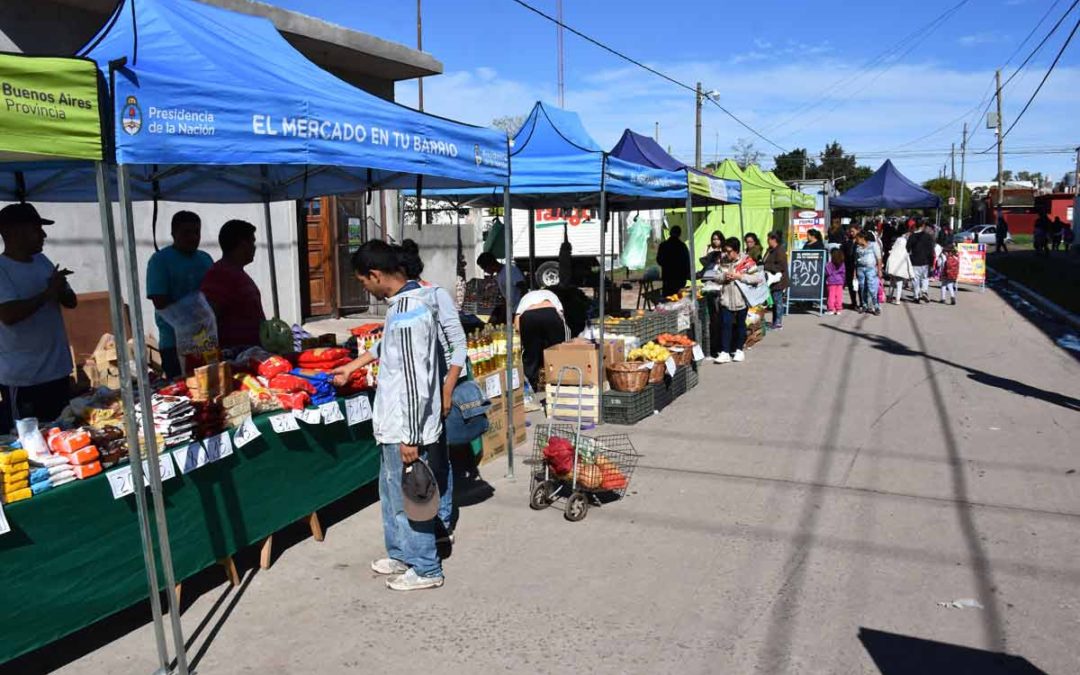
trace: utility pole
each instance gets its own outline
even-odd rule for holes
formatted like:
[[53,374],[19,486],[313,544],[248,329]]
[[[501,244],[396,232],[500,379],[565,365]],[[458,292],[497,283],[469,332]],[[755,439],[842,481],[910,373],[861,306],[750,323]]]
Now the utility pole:
[[957,229],[962,229],[963,221],[964,198],[965,182],[966,154],[967,130],[967,124],[965,121],[963,131],[961,149],[961,172],[958,203],[959,203]]
[[[421,8],[422,0],[417,0],[417,10],[416,14],[417,22],[417,50],[422,52],[422,13]],[[421,76],[418,80],[418,109],[423,112],[424,109],[423,80]]]
[[660,136],[660,126],[658,121],[654,123],[655,127],[654,132],[654,140],[659,144]]
[[561,109],[565,107],[565,90],[564,67],[564,48],[563,25],[563,4],[562,0],[557,0],[557,17],[558,21],[557,30],[557,79],[558,105]]
[[950,162],[951,166],[950,175],[950,195],[951,199],[950,210],[950,228],[955,229],[956,183],[955,150],[955,143],[951,143]]
[[1001,220],[1003,212],[1002,208],[1004,195],[1003,163],[1002,112],[1001,79],[1001,73],[999,69],[996,72],[996,99],[997,125],[996,129],[997,139],[998,194],[997,205],[997,221]]
[[1074,194],[1080,194],[1080,146],[1075,149],[1077,153],[1074,177]]
[[696,118],[695,125],[695,168],[700,170],[702,166],[702,110],[703,100],[702,86],[699,81],[696,86],[695,101]]

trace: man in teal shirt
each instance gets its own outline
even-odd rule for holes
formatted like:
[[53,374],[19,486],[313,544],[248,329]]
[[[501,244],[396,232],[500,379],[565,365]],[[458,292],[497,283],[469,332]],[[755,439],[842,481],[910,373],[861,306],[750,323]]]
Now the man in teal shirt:
[[[159,312],[189,294],[198,291],[205,275],[213,263],[211,256],[198,248],[201,241],[201,221],[198,215],[189,211],[179,211],[173,217],[171,223],[172,245],[156,252],[150,258],[147,268],[147,296]],[[166,376],[171,379],[181,375],[181,369],[174,330],[157,312],[155,316],[159,336],[158,343]]]

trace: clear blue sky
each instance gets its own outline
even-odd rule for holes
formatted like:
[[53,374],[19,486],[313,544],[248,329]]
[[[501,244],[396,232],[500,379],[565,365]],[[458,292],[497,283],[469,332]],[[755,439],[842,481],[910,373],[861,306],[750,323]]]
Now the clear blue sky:
[[[1071,3],[1065,0],[971,0],[931,29],[926,27],[959,0],[913,0],[909,2],[765,0],[749,3],[695,3],[693,11],[680,11],[687,5],[641,0],[564,0],[564,22],[679,79],[718,90],[722,104],[784,148],[807,147],[815,153],[834,138],[875,168],[888,155],[908,174],[920,180],[936,175],[953,141],[959,144],[962,116],[978,128],[970,149],[983,152],[994,140],[972,109],[987,93],[996,67],[1002,66],[1052,5],[1050,17],[1004,71],[1006,78]],[[424,48],[445,64],[445,74],[425,80],[426,109],[480,125],[500,115],[525,114],[535,99],[556,100],[555,26],[509,0],[424,0]],[[611,146],[626,126],[650,135],[659,121],[661,142],[686,161],[693,156],[693,95],[567,33],[565,37],[566,107],[580,112],[587,127],[603,146]],[[1080,146],[1080,36],[1069,47],[1038,99],[1006,141],[1006,149],[1020,152]],[[277,5],[415,47],[415,4],[407,0],[273,0]],[[1033,90],[1080,15],[1077,8],[1025,71],[1005,89],[1005,121],[1009,124]],[[730,155],[732,142],[749,137],[770,158],[778,150],[736,125],[713,106],[706,106],[703,141],[705,159]],[[1058,178],[1074,164],[1067,154],[1008,154],[1005,168],[1042,171]],[[989,180],[995,173],[993,153],[969,156],[968,180]],[[396,94],[402,103],[415,105],[415,84],[401,83]],[[530,4],[554,14],[556,0],[532,0]],[[895,46],[890,57],[870,63]]]

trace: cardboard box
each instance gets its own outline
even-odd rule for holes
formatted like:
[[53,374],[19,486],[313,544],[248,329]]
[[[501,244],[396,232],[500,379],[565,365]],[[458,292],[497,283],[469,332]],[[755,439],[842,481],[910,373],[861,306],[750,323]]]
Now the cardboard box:
[[[482,449],[480,464],[484,464],[506,453],[506,427],[505,398],[501,396],[496,406],[494,402],[488,416],[490,425],[489,430],[482,436]],[[513,440],[515,449],[525,445],[527,434],[527,429],[525,423],[525,412],[523,403],[518,403],[513,410],[514,436]]]
[[[505,393],[505,372],[501,370],[500,371],[487,374],[476,378],[477,384],[489,399],[493,401],[497,398]],[[515,394],[515,403],[523,396],[524,378],[524,372],[520,360],[515,364],[512,374],[512,384],[517,384],[514,388]]]
[[[563,384],[575,386],[596,386],[605,380],[599,369],[599,350],[593,342],[576,340],[557,345],[544,351],[545,382],[549,385],[557,384],[559,372],[563,367],[575,367],[581,370],[583,377],[579,380],[576,372],[570,371],[564,374]],[[622,344],[617,341],[606,341],[604,354],[605,364],[624,361]]]

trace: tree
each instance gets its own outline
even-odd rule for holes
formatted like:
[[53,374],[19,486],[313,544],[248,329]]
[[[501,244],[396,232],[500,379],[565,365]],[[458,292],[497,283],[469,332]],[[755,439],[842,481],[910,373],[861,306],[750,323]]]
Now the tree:
[[823,179],[835,179],[837,191],[842,192],[862,182],[872,175],[874,170],[869,167],[858,165],[855,155],[845,153],[839,142],[835,140],[826,146],[820,157],[821,161],[817,171],[817,177]]
[[745,138],[739,138],[731,147],[733,151],[735,160],[742,169],[746,169],[750,165],[758,163],[763,155],[763,153],[754,147],[753,142]]
[[[936,178],[924,182],[921,186],[942,198],[942,216],[944,220],[951,211],[948,205],[948,197],[955,195],[959,199],[959,189],[961,185],[959,179],[954,183],[948,178]],[[973,203],[972,191],[964,185],[963,210],[959,217],[962,221],[972,213]]]
[[505,131],[509,136],[513,137],[522,126],[526,120],[526,116],[522,115],[516,115],[512,116],[505,116],[494,118],[490,124],[491,127]]
[[[1014,178],[1013,171],[1005,169],[1001,173],[1001,180],[1006,183],[1012,181]],[[998,175],[996,174],[993,180],[995,183],[998,179]]]
[[1025,170],[1017,172],[1016,179],[1020,181],[1029,181],[1037,188],[1041,187],[1044,182],[1046,182],[1042,172],[1030,172]]
[[797,148],[789,152],[774,156],[774,172],[781,180],[788,181],[817,178],[818,168],[813,159],[808,158],[806,148]]

